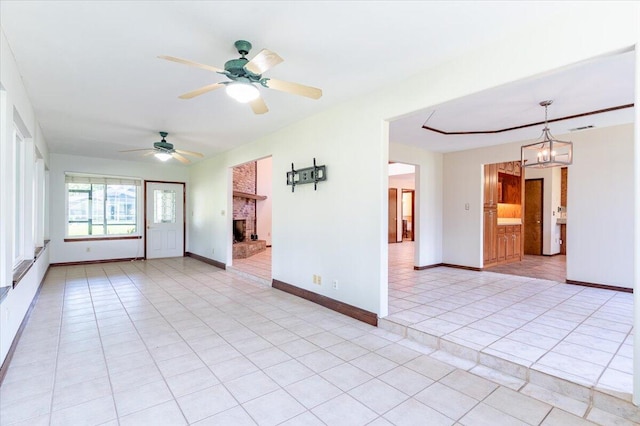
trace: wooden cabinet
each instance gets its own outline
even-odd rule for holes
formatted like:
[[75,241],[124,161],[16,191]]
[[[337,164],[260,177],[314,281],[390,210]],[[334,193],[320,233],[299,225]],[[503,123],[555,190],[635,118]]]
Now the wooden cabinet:
[[516,176],[521,176],[521,164],[518,160],[517,162],[514,162],[513,173]]
[[497,263],[497,210],[492,208],[485,208],[483,216],[483,263],[485,267]]
[[484,207],[487,208],[496,207],[498,202],[498,171],[497,164],[490,164],[484,166]]
[[[522,188],[521,165],[519,161],[490,164],[484,166],[483,255],[483,261],[484,267],[492,266],[496,264],[522,260],[522,250],[521,225],[498,225],[498,203],[505,203],[500,206],[502,214],[508,214],[504,217],[518,217],[520,213],[516,216],[510,216],[521,211],[517,208],[522,202]],[[507,206],[511,204],[516,206]]]
[[506,234],[506,226],[497,226],[497,263],[504,262],[506,259],[508,247],[508,240]]
[[522,242],[521,237],[521,225],[498,225],[496,233],[497,245],[497,257],[496,259],[498,263],[517,261],[521,261],[521,246]]

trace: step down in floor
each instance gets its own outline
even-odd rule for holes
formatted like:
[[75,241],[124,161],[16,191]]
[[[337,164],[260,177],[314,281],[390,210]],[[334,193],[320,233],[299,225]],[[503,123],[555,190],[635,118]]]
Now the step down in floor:
[[487,353],[477,350],[389,319],[380,318],[377,327],[436,350],[431,356],[500,384],[556,406],[577,416],[586,418],[591,410],[598,409],[635,424],[640,424],[640,408],[632,404],[632,394],[587,385],[569,380]]

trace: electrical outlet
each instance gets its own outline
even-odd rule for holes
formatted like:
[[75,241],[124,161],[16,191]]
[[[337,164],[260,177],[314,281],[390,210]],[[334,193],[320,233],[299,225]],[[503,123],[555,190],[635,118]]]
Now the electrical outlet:
[[332,287],[333,285],[333,289],[338,289],[338,280],[333,280]]
[[470,207],[469,203],[465,203],[465,210],[469,210],[470,208]]
[[320,285],[322,284],[322,279],[320,275],[318,275],[317,278],[317,284]]

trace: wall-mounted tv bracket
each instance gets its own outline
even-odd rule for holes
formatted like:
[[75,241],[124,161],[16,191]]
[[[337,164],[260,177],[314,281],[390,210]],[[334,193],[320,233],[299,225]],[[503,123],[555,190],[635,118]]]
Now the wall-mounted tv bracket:
[[313,162],[313,166],[297,170],[294,167],[293,162],[291,165],[291,171],[286,173],[287,181],[287,185],[292,185],[292,192],[294,192],[296,185],[314,183],[314,190],[317,190],[317,183],[326,180],[326,165],[316,166],[316,160],[314,157]]

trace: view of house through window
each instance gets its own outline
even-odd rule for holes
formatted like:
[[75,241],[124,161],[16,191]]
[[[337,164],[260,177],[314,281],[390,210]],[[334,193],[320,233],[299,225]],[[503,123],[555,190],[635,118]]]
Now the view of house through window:
[[140,185],[133,182],[125,184],[116,179],[104,178],[79,178],[75,176],[67,176],[67,236],[71,237],[92,236],[111,236],[137,234],[138,202],[138,189]]

